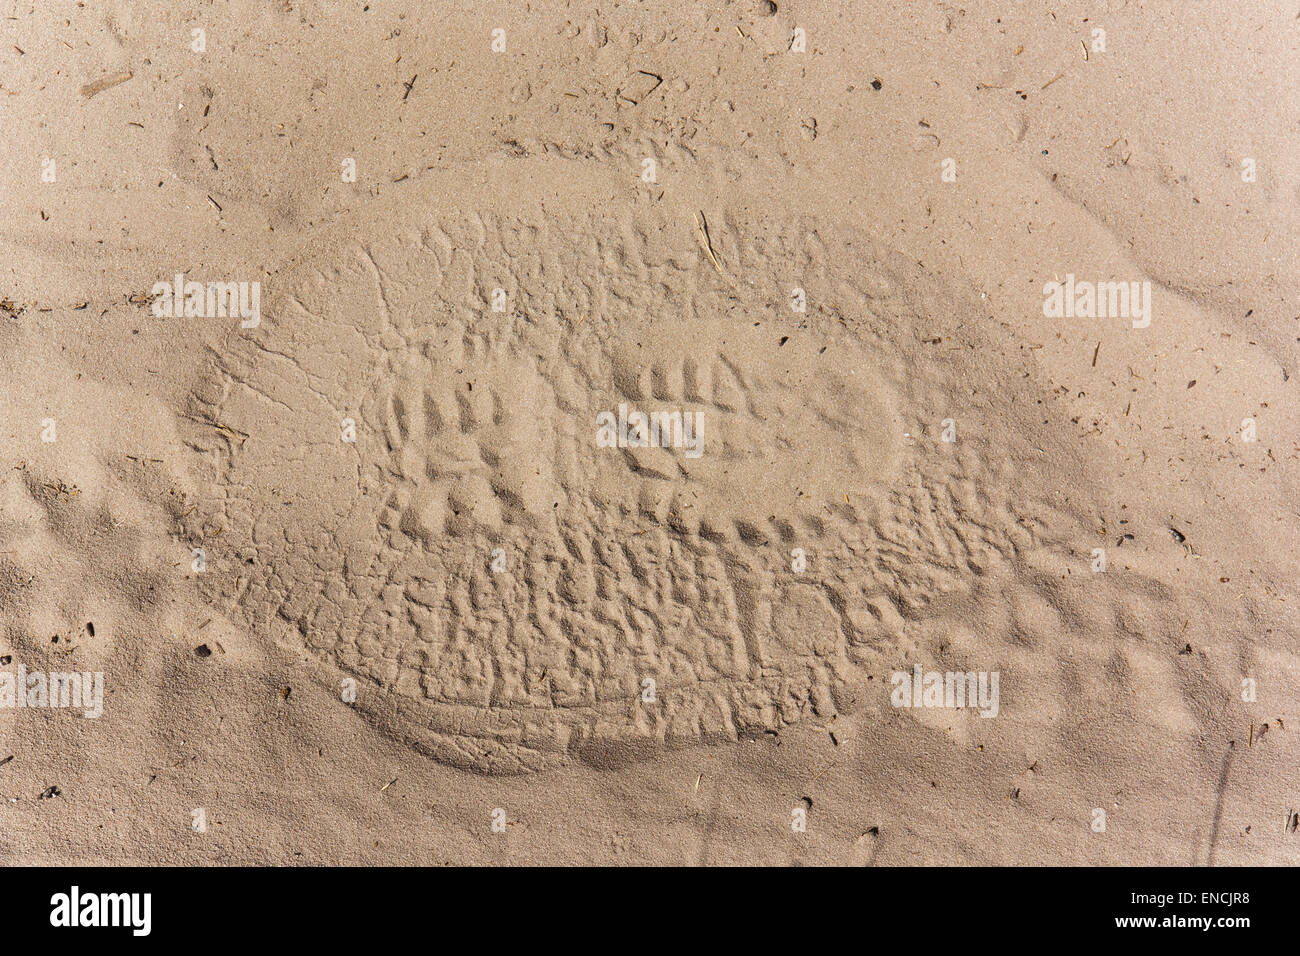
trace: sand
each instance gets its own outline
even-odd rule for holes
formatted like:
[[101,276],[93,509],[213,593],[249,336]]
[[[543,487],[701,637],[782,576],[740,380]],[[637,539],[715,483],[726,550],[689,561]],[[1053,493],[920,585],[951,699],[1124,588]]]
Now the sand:
[[[1296,11],[1287,5],[717,2],[692,4],[164,2],[20,5],[4,20],[0,409],[0,858],[9,863],[320,864],[1278,864],[1300,857],[1297,683],[1297,276],[1300,200]],[[61,673],[82,675],[82,706],[59,706]]]

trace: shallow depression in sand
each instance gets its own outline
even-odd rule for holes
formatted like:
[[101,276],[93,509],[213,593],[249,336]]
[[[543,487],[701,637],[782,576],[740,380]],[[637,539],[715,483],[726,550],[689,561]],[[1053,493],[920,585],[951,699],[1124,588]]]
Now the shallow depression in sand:
[[[809,706],[826,713],[850,705],[878,648],[848,610],[861,583],[849,563],[830,574],[789,577],[792,547],[842,549],[863,536],[861,507],[876,508],[898,476],[903,429],[871,353],[839,324],[814,315],[790,319],[762,301],[744,301],[719,281],[702,257],[655,259],[651,245],[543,219],[535,223],[480,221],[422,226],[388,240],[347,240],[281,272],[269,286],[262,326],[216,356],[195,408],[216,427],[214,487],[232,567],[216,588],[283,640],[299,641],[325,663],[364,679],[358,706],[381,726],[440,759],[484,771],[536,770],[580,753],[667,739],[733,738],[789,724]],[[677,448],[599,448],[596,416],[621,406],[701,416],[700,455]],[[506,311],[490,310],[495,288],[506,291]],[[648,679],[657,687],[653,705],[640,699]]]

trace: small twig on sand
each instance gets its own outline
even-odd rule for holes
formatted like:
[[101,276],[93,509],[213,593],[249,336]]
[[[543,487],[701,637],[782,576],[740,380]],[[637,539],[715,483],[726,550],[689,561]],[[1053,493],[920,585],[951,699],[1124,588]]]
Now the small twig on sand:
[[98,93],[125,82],[133,77],[133,73],[129,71],[108,75],[90,83],[83,85],[80,90],[81,94],[89,99]]
[[641,95],[643,99],[655,90],[663,83],[663,79],[660,75],[644,70],[637,70],[638,73],[644,76],[650,77],[656,81],[654,86]]
[[697,230],[704,250],[710,262],[721,277],[730,285],[733,290],[738,291],[737,287],[727,275],[722,268],[711,243],[706,220],[702,211],[697,211],[696,218]]

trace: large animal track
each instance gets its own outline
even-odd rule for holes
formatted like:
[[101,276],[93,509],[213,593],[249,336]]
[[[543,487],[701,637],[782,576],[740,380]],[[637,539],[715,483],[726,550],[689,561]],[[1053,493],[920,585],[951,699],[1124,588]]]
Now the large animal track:
[[[824,715],[851,708],[867,694],[867,677],[898,649],[902,618],[1041,541],[1010,465],[1003,474],[977,442],[937,452],[933,436],[918,446],[914,421],[943,417],[928,407],[966,357],[901,377],[900,343],[931,319],[919,310],[954,306],[915,274],[898,279],[867,245],[788,222],[714,233],[729,266],[750,276],[743,289],[721,279],[685,229],[664,223],[605,225],[598,216],[426,223],[414,214],[383,238],[343,241],[285,269],[268,284],[261,328],[237,335],[213,358],[193,410],[212,466],[212,505],[190,532],[218,527],[226,560],[213,559],[210,592],[238,602],[250,620],[361,681],[358,707],[383,728],[441,760],[490,773],[540,769],[579,753],[604,762],[653,742],[730,738],[780,729],[810,708]],[[703,455],[692,460],[678,450],[597,448],[595,416],[621,403],[645,410],[688,410],[703,414]],[[791,313],[788,286],[797,280],[815,293],[808,313]],[[809,555],[807,571],[790,569],[794,547]],[[506,312],[490,309],[496,288],[506,292]],[[340,438],[345,419],[356,422],[356,442]],[[641,700],[647,679],[654,681],[654,702]]]

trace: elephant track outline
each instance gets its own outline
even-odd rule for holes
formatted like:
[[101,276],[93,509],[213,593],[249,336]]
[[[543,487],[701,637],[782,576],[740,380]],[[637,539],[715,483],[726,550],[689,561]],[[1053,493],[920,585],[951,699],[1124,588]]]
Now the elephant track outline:
[[[197,527],[220,527],[232,559],[204,579],[209,597],[235,601],[250,622],[363,682],[356,705],[380,729],[443,762],[481,772],[525,772],[560,765],[572,756],[637,753],[654,744],[735,738],[779,730],[810,710],[822,716],[853,709],[869,675],[897,651],[899,621],[1036,542],[1031,507],[986,501],[978,491],[988,457],[954,455],[901,468],[901,423],[891,405],[906,385],[886,385],[860,330],[847,330],[840,314],[800,317],[813,331],[789,388],[765,380],[743,362],[751,316],[703,262],[651,253],[651,230],[611,235],[542,218],[535,224],[479,218],[411,229],[384,243],[353,242],[286,271],[271,291],[261,327],[213,354],[191,416],[212,426],[197,442],[212,466],[213,503]],[[594,412],[619,402],[691,405],[714,420],[713,434],[746,431],[800,454],[819,449],[844,461],[754,516],[747,483],[782,469],[746,464],[743,447],[713,463],[707,434],[700,473],[672,476],[683,460],[662,449],[648,465],[626,450],[595,449]],[[750,256],[805,257],[804,272],[834,270],[824,237],[788,224],[753,244]],[[797,390],[862,402],[864,445],[847,449],[845,410],[819,409],[763,432]],[[667,320],[702,345],[689,356],[645,346]],[[352,447],[338,441],[338,422],[351,415],[362,438]],[[789,572],[793,546],[817,555],[803,575]],[[508,283],[509,313],[490,313],[491,289]],[[846,300],[873,314],[882,308],[880,289]],[[842,374],[844,353],[860,358],[865,387]],[[301,447],[321,469],[314,480],[287,451]],[[817,342],[830,343],[837,364],[818,364]],[[488,569],[495,547],[507,554],[507,571]],[[646,677],[655,680],[655,703],[640,700]],[[545,240],[560,233],[586,237],[556,245]],[[348,375],[335,373],[340,352],[347,356]]]

